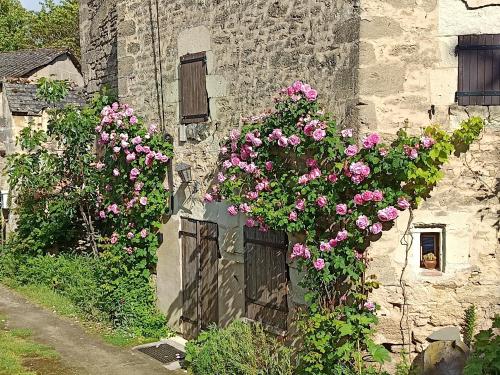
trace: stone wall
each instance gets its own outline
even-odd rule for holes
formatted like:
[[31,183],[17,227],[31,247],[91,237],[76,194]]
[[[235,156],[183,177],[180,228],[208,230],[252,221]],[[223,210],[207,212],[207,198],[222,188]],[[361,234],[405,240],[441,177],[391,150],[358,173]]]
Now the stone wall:
[[86,88],[89,93],[95,92],[104,85],[108,85],[113,88],[117,88],[117,0],[80,0],[79,14],[80,20],[80,35],[82,62],[82,71]]
[[[411,133],[419,134],[421,128],[431,123],[441,123],[447,131],[455,129],[461,121],[471,115],[479,115],[487,120],[487,128],[481,140],[473,146],[468,154],[459,158],[454,157],[445,168],[445,176],[428,200],[417,210],[411,228],[414,244],[408,248],[408,264],[403,277],[408,311],[402,322],[406,343],[411,342],[411,351],[421,351],[427,344],[426,337],[440,327],[460,324],[466,307],[472,303],[478,305],[479,325],[483,328],[489,324],[500,303],[498,250],[498,214],[499,206],[498,189],[500,156],[497,143],[500,139],[500,107],[459,107],[454,102],[458,73],[458,59],[454,52],[460,34],[500,33],[500,6],[475,9],[467,8],[464,1],[444,0],[362,0],[361,5],[359,87],[360,101],[359,112],[362,134],[373,130],[392,138],[399,127],[406,126]],[[404,303],[403,292],[399,279],[405,263],[406,246],[400,245],[407,226],[408,217],[400,217],[395,227],[370,248],[371,273],[379,275],[382,287],[374,293],[373,299],[381,305],[377,339],[396,352],[401,351],[403,340],[400,325]],[[420,269],[417,225],[437,224],[444,226],[445,271],[431,274]]]

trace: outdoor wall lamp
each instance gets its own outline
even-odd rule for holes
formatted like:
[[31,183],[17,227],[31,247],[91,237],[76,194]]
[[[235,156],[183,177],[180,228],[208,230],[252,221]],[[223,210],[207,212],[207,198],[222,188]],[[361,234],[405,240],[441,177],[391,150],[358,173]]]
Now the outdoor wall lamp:
[[179,175],[183,184],[188,184],[193,181],[192,180],[191,167],[189,164],[183,163],[178,163],[175,168],[176,171]]

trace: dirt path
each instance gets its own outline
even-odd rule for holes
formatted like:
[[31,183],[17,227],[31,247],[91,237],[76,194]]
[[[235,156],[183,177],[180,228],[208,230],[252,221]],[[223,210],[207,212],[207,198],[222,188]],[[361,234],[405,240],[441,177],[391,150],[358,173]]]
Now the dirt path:
[[7,328],[29,328],[33,333],[34,340],[52,347],[61,355],[61,363],[68,368],[70,374],[87,375],[167,375],[181,374],[180,370],[176,372],[167,370],[158,362],[141,353],[132,350],[116,348],[102,342],[99,338],[93,337],[84,332],[80,326],[68,320],[63,319],[48,311],[31,303],[16,293],[0,285],[0,314],[7,316]]

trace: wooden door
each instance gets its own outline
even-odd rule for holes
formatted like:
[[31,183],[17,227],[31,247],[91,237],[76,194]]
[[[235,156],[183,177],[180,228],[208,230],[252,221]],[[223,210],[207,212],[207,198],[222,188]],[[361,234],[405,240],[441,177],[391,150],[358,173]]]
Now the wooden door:
[[185,218],[181,218],[181,229],[180,234],[182,246],[182,282],[183,286],[182,295],[183,300],[182,325],[183,334],[189,338],[196,337],[202,329],[206,329],[212,322],[218,324],[218,226],[214,223]]
[[244,228],[245,256],[245,294],[246,316],[250,319],[261,322],[266,326],[283,330],[287,330],[288,304],[287,300],[288,284],[288,266],[286,262],[286,256],[288,248],[288,242],[286,233],[273,231],[263,232],[255,228]]

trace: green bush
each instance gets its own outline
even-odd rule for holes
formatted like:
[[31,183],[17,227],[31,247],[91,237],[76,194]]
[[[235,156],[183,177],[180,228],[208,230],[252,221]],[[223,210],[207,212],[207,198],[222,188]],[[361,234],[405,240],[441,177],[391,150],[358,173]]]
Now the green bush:
[[491,329],[481,331],[474,337],[473,344],[473,350],[471,355],[468,360],[464,370],[464,375],[496,375],[500,374],[500,335],[497,333],[500,328],[500,315],[496,315]]
[[275,339],[268,336],[258,324],[252,325],[239,321],[234,321],[226,329],[220,329],[214,326],[201,333],[196,340],[188,342],[186,349],[186,361],[191,372],[196,375],[259,375],[263,374],[270,375],[289,375],[293,373],[292,358],[292,351]]
[[155,307],[155,300],[154,289],[149,285],[145,285],[141,282],[134,283],[132,278],[121,281],[109,294],[101,285],[102,276],[105,265],[102,259],[84,255],[69,254],[29,256],[18,251],[4,250],[0,255],[0,279],[6,279],[18,285],[42,285],[48,287],[72,301],[86,318],[92,320],[110,320],[115,327],[129,332],[131,336],[159,337],[168,335],[165,317]]

